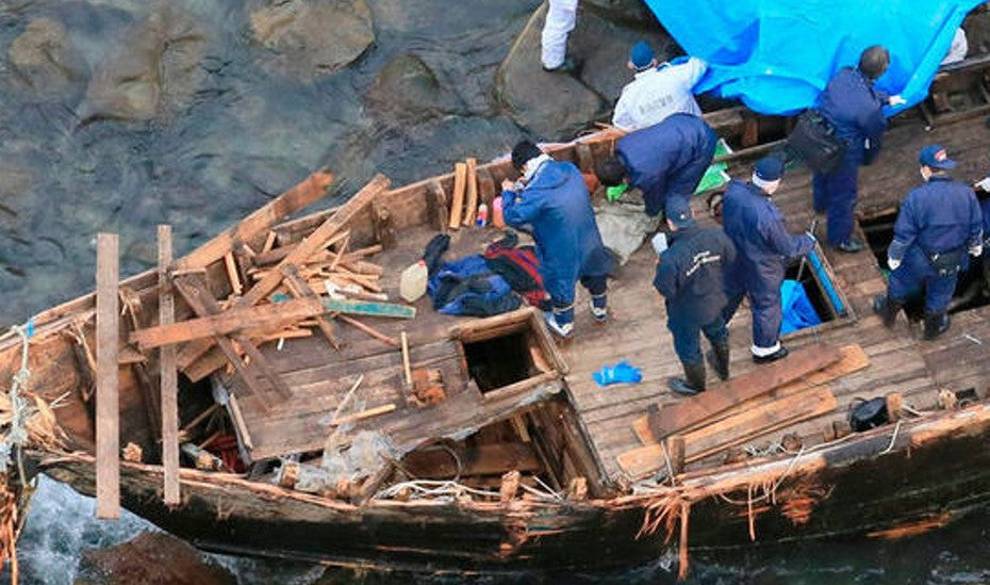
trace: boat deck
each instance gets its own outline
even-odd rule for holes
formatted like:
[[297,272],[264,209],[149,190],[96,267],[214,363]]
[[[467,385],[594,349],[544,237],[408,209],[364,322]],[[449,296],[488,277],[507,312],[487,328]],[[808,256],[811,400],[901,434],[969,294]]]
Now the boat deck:
[[[881,396],[894,391],[902,393],[906,403],[918,409],[934,407],[940,388],[959,390],[976,386],[982,395],[990,370],[982,340],[990,341],[990,306],[955,314],[952,331],[936,342],[921,342],[919,327],[900,319],[894,330],[887,330],[869,308],[874,295],[884,290],[885,280],[870,249],[852,256],[825,251],[839,288],[851,307],[851,316],[785,337],[785,343],[793,349],[819,340],[839,347],[858,343],[869,358],[870,366],[829,384],[839,404],[832,414],[760,438],[759,442],[777,441],[785,433],[797,433],[808,446],[822,441],[824,427],[844,417],[854,399]],[[651,285],[656,263],[649,246],[642,247],[610,283],[611,322],[597,326],[590,317],[586,293],[579,286],[575,338],[560,346],[570,370],[565,382],[607,476],[622,472],[615,457],[641,445],[631,425],[654,403],[662,405],[681,400],[666,389],[666,378],[682,373],[665,326],[664,303]],[[281,352],[271,343],[264,349],[292,389],[294,395],[266,414],[253,396],[242,401],[255,459],[282,453],[318,450],[324,442],[334,410],[360,374],[366,377],[356,396],[366,410],[394,403],[396,411],[377,417],[375,427],[389,429],[403,422],[415,408],[406,405],[401,352],[339,321],[337,331],[346,346],[342,352],[333,351],[321,336],[287,341]],[[978,177],[980,168],[989,168],[986,154],[978,145],[985,131],[980,124],[954,126],[923,136],[911,120],[890,131],[882,165],[862,171],[863,211],[872,216],[891,211],[910,186],[917,183],[915,155],[923,140],[941,140],[961,163],[958,177]],[[443,370],[446,385],[457,393],[467,386],[457,342],[449,341],[449,329],[468,320],[437,314],[424,296],[415,305],[418,312],[415,321],[367,320],[384,334],[397,338],[403,329],[408,330],[413,364],[430,363]],[[425,225],[404,230],[398,246],[372,259],[385,269],[381,284],[391,297],[396,296],[401,269],[416,260],[436,232]],[[806,228],[812,219],[809,175],[803,171],[789,176],[776,200],[794,232]],[[753,370],[748,349],[751,342],[750,315],[745,303],[731,324],[733,376]],[[599,388],[591,378],[595,369],[624,359],[641,368],[644,378],[641,384]],[[462,229],[453,233],[447,260],[480,251],[485,244],[501,236],[496,230]],[[710,222],[697,199],[697,215]],[[701,467],[717,460],[697,462]]]

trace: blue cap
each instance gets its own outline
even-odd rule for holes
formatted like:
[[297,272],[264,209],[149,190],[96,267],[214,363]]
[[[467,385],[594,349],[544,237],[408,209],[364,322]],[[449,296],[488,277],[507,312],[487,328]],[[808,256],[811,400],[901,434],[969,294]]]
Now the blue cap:
[[637,70],[645,69],[651,65],[655,57],[652,47],[645,41],[638,41],[632,48],[630,54],[630,61]]
[[919,161],[921,165],[927,166],[932,168],[948,170],[956,167],[956,162],[948,158],[945,148],[940,145],[936,144],[924,147],[920,152],[919,157]]
[[756,162],[755,169],[755,175],[760,179],[764,181],[776,181],[781,179],[784,173],[785,167],[784,162],[779,156],[768,156]]
[[692,215],[689,202],[683,198],[679,197],[673,197],[668,199],[665,211],[667,219],[672,223],[679,228],[685,228],[693,226],[695,221]]

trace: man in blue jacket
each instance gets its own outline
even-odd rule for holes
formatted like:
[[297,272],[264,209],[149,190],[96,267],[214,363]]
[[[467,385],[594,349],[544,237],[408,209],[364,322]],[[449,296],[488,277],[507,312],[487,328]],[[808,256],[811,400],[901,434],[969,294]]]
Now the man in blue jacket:
[[871,164],[879,154],[886,125],[883,109],[885,104],[896,105],[905,103],[899,95],[890,97],[874,88],[874,82],[888,69],[890,58],[888,51],[880,46],[872,46],[862,53],[857,68],[845,67],[838,71],[819,98],[817,109],[833,128],[837,137],[847,145],[844,156],[836,169],[827,174],[815,173],[813,181],[814,207],[817,213],[827,213],[827,236],[829,245],[843,252],[854,253],[864,249],[864,244],[852,236],[858,188],[858,171],[860,166]]
[[713,348],[707,356],[718,376],[725,381],[729,376],[729,350],[728,333],[722,312],[726,304],[724,270],[735,262],[736,252],[734,245],[720,228],[701,228],[696,225],[691,209],[685,201],[676,198],[668,205],[667,222],[672,234],[672,242],[669,248],[661,254],[653,285],[665,299],[668,329],[672,332],[675,350],[683,366],[685,378],[671,378],[667,384],[674,392],[684,395],[693,395],[706,390],[706,370],[700,347],[700,333],[704,334]]
[[975,257],[982,253],[983,233],[983,220],[979,204],[971,187],[953,179],[945,172],[956,166],[941,145],[930,145],[921,150],[919,160],[925,184],[912,190],[902,204],[895,224],[893,241],[888,249],[888,264],[891,270],[886,296],[878,296],[874,301],[874,309],[883,319],[885,325],[891,327],[909,295],[924,287],[925,293],[924,339],[934,339],[949,329],[950,320],[946,312],[956,286],[958,274],[968,267],[968,254]]
[[668,117],[658,124],[633,132],[617,141],[614,156],[601,161],[596,168],[596,173],[603,186],[613,187],[623,184],[628,184],[642,191],[648,216],[654,217],[664,210],[667,203],[675,197],[688,201],[713,159],[718,137],[702,118],[691,114],[678,113]]
[[512,162],[523,176],[518,183],[504,182],[502,195],[504,219],[508,225],[519,228],[527,227],[533,234],[545,288],[551,297],[553,309],[547,316],[548,327],[560,337],[569,337],[573,331],[575,286],[578,279],[591,295],[591,314],[599,322],[607,321],[607,276],[611,267],[611,257],[604,247],[595,218],[587,186],[579,170],[572,163],[555,161],[530,141],[522,141],[512,150]]
[[726,282],[728,299],[724,314],[726,324],[732,319],[744,296],[749,298],[752,313],[753,341],[751,350],[755,363],[768,363],[788,356],[788,351],[779,341],[782,318],[781,287],[784,277],[786,263],[791,259],[802,256],[813,250],[816,239],[809,234],[795,235],[788,233],[781,213],[770,199],[779,187],[784,170],[784,162],[779,158],[772,156],[758,161],[750,183],[732,180],[725,196],[723,206],[723,228],[737,248],[738,259],[730,270]]

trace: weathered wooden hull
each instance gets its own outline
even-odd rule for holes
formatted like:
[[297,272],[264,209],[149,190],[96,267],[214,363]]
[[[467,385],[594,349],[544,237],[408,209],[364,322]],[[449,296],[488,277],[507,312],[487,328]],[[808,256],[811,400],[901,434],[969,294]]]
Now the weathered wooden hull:
[[[576,503],[549,504],[518,500],[507,507],[497,504],[376,502],[361,508],[274,488],[261,492],[244,481],[183,470],[183,508],[173,513],[162,504],[160,467],[126,464],[121,473],[125,507],[206,550],[387,570],[496,572],[593,570],[647,563],[657,558],[667,546],[665,529],[637,540],[646,509],[676,491]],[[789,541],[855,536],[881,538],[908,536],[942,526],[990,501],[990,407],[980,407],[871,431],[818,451],[685,478],[677,494],[691,505],[688,545],[691,551],[771,545]],[[87,455],[42,459],[41,469],[85,494],[94,494],[93,463]],[[764,491],[748,487],[776,484],[774,503],[763,497]]]

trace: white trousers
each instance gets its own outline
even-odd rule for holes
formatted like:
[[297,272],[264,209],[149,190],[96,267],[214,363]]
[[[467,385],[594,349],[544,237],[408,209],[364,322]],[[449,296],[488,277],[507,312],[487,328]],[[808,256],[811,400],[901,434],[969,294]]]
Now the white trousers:
[[548,0],[549,6],[544,28],[542,32],[542,63],[544,67],[553,69],[560,66],[565,62],[568,35],[576,27],[576,20],[578,0]]

